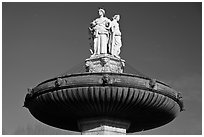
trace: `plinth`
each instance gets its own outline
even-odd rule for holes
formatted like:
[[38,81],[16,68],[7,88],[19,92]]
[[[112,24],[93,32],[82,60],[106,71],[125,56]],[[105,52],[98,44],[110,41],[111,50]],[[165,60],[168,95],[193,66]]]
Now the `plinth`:
[[128,129],[130,124],[130,122],[126,121],[119,120],[107,118],[93,118],[89,119],[81,120],[78,122],[78,125],[82,132],[80,133],[83,135],[125,135],[126,133],[126,129]]
[[89,58],[85,60],[85,64],[86,72],[92,72],[90,73],[101,72],[110,72],[119,73],[123,73],[123,71],[125,64],[125,60],[121,59],[109,54],[99,54],[101,55],[96,55]]

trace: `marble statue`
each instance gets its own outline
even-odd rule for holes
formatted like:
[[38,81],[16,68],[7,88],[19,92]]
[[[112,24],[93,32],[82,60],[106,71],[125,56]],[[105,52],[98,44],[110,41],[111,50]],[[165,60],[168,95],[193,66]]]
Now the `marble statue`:
[[122,45],[121,38],[121,34],[119,26],[120,15],[117,15],[113,16],[113,20],[112,21],[106,17],[105,16],[105,10],[103,9],[98,9],[99,16],[100,17],[91,22],[89,29],[89,32],[91,41],[91,50],[90,48],[91,53],[91,57],[85,60],[85,66],[86,72],[95,73],[102,72],[106,72],[123,73],[124,68],[125,64],[125,60],[121,59],[119,55],[120,53],[120,49]]
[[113,19],[111,23],[111,33],[110,37],[109,50],[110,53],[118,58],[120,58],[119,53],[120,55],[120,49],[122,45],[121,38],[121,33],[119,28],[119,24],[118,22],[120,19],[120,15],[115,15],[113,18]]
[[91,51],[92,55],[102,54],[106,54],[108,53],[108,49],[110,33],[110,28],[111,20],[106,17],[105,16],[105,10],[103,9],[99,9],[98,12],[100,17],[96,19],[90,24],[89,31],[91,35],[92,41],[92,47],[90,51]]

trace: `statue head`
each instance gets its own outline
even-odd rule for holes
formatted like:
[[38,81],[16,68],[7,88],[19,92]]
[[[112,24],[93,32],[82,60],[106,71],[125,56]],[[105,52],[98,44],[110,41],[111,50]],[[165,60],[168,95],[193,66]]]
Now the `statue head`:
[[105,14],[105,10],[100,8],[98,11],[98,12],[100,16],[104,16]]
[[120,15],[114,15],[113,19],[117,20],[118,22],[120,19]]

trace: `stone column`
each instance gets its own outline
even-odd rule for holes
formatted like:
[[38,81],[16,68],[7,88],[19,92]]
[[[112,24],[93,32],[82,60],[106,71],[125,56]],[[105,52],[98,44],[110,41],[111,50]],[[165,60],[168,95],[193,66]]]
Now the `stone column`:
[[95,119],[90,119],[80,120],[78,123],[78,125],[81,130],[81,134],[84,135],[126,135],[126,128],[127,130],[130,124],[128,121],[117,120],[113,119],[105,118],[93,118]]

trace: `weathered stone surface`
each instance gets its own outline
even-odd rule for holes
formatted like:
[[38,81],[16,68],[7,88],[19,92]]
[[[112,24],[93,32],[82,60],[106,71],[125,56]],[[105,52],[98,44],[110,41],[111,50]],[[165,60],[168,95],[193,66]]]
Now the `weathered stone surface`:
[[[105,116],[111,119],[115,118],[123,120],[131,121],[130,127],[126,130],[129,133],[144,130],[146,130],[161,126],[171,121],[175,118],[179,111],[182,111],[183,107],[182,102],[178,93],[166,84],[156,80],[151,81],[151,79],[123,73],[102,73],[92,73],[74,74],[61,77],[50,79],[41,83],[32,89],[32,92],[27,95],[24,106],[28,108],[32,115],[42,122],[52,126],[64,129],[76,131],[81,131],[78,126],[78,120],[96,117],[101,117]],[[110,132],[108,131],[103,134]]]
[[119,73],[123,73],[123,70],[125,65],[125,61],[121,59],[120,59],[108,54],[99,54],[101,55],[94,56],[89,58],[85,60],[85,64],[86,72],[93,72],[91,73],[98,72],[110,72]]
[[128,129],[130,125],[130,122],[126,121],[122,121],[118,119],[118,120],[113,119],[101,118],[91,118],[93,119],[88,119],[79,121],[78,124],[78,125],[82,132],[82,135],[121,135],[121,134],[125,135],[126,133],[126,129]]
[[102,126],[94,128],[95,129],[87,130],[80,133],[83,135],[126,135],[126,129],[119,128],[103,125]]

